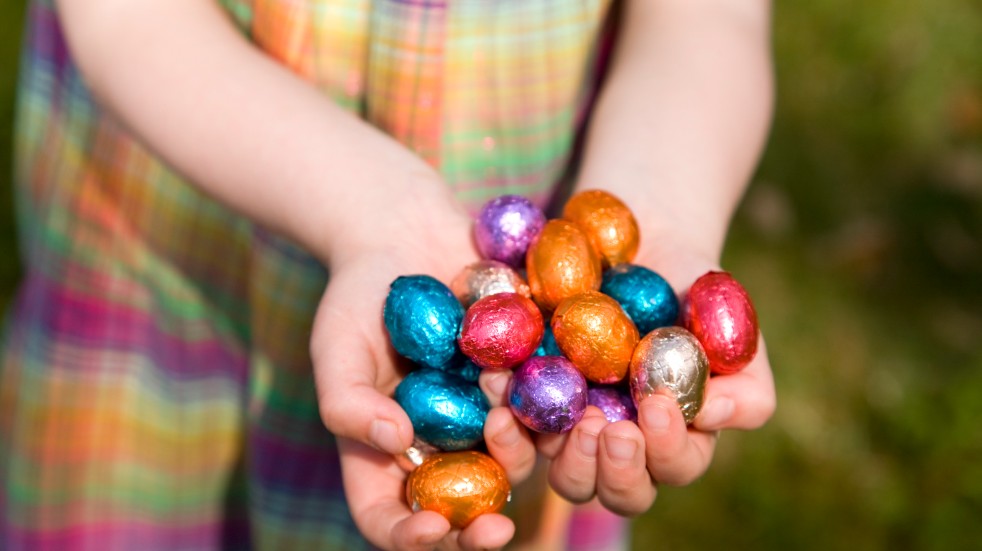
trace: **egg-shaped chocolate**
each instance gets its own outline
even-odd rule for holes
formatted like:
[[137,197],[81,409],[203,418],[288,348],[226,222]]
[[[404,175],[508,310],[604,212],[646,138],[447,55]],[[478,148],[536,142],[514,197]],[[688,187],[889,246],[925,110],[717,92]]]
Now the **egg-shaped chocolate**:
[[563,217],[579,225],[584,230],[606,267],[633,261],[639,247],[640,234],[637,222],[632,212],[620,199],[608,192],[600,190],[588,190],[576,194],[569,199],[563,210]]
[[646,334],[655,328],[672,325],[677,321],[679,310],[679,303],[675,292],[664,278],[655,272],[642,266],[624,263],[613,267],[604,273],[600,291],[617,301],[636,326],[640,334]]
[[509,498],[511,489],[505,471],[491,456],[475,451],[461,451],[438,454],[427,459],[409,474],[406,489],[407,501],[414,512],[425,510],[437,512],[446,518],[454,528],[464,528],[480,515],[501,512]]
[[427,366],[437,368],[449,362],[457,352],[456,339],[464,313],[463,307],[447,286],[430,276],[425,275],[399,276],[392,284],[384,305],[383,318],[391,342],[397,353],[417,363]]
[[574,223],[564,220],[549,220],[539,237],[529,249],[526,262],[528,280],[533,298],[545,311],[553,311],[563,299],[582,292],[599,290],[602,276],[600,259],[590,243],[585,233]]
[[637,422],[637,410],[628,388],[620,386],[590,386],[588,390],[588,404],[600,409],[610,423],[626,420]]
[[691,423],[701,409],[709,376],[709,363],[701,344],[690,332],[681,327],[671,326],[656,329],[642,338],[635,350],[630,365],[630,382],[633,400],[638,407],[643,399],[655,393],[666,392],[675,397],[687,423]]
[[682,314],[682,324],[693,333],[703,346],[709,359],[711,373],[729,374],[738,372],[748,365],[756,355],[759,335],[759,327],[755,309],[747,291],[729,273],[712,271],[703,275],[692,284],[686,296]]
[[479,387],[456,375],[441,370],[425,368],[412,372],[396,387],[394,399],[406,412],[412,423],[416,438],[446,451],[468,449],[483,440],[483,428],[490,406],[485,396]]
[[527,427],[535,431],[545,433],[562,433],[571,430],[584,414],[587,403],[587,382],[578,369],[568,360],[560,356],[533,356],[517,368],[509,384],[508,393],[509,406],[514,415]]
[[482,258],[496,260],[517,268],[523,265],[527,249],[542,230],[546,222],[546,218],[542,210],[525,198],[517,195],[506,195],[491,200],[483,206],[477,218],[474,228],[475,242]]
[[468,265],[455,277],[450,286],[451,290],[465,307],[469,307],[478,300],[490,295],[507,292],[520,294],[526,297],[531,297],[529,286],[516,271],[506,264],[493,260],[484,259]]
[[602,384],[611,384],[621,381],[626,375],[634,349],[639,339],[638,330],[615,300],[599,292],[590,291],[572,296],[561,302],[553,315],[551,324],[559,349],[590,381]]
[[460,329],[459,344],[461,351],[482,368],[491,369],[511,368],[519,364],[532,355],[542,340],[544,324],[541,312],[532,300],[516,293],[499,293],[479,299],[467,310]]

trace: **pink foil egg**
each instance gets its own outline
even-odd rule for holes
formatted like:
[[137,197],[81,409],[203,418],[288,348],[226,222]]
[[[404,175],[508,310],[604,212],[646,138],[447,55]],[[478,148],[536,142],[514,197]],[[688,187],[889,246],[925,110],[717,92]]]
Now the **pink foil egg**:
[[460,329],[459,345],[462,352],[482,368],[498,369],[511,368],[521,363],[534,353],[542,339],[544,331],[544,324],[541,312],[531,299],[516,293],[498,293],[483,298],[474,303],[467,311]]
[[740,371],[754,359],[757,350],[759,327],[756,313],[748,293],[729,273],[712,271],[703,275],[692,284],[684,301],[682,312],[682,323],[701,343],[709,360],[711,372],[715,374],[731,374]]

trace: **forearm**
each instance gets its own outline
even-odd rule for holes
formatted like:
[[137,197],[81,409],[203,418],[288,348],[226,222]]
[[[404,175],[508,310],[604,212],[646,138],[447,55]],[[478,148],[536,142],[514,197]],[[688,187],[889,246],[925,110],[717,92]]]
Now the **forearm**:
[[315,89],[251,46],[234,28],[214,2],[197,0],[157,0],[138,2],[119,0],[60,0],[59,6],[69,43],[86,80],[101,104],[120,119],[140,140],[207,193],[262,224],[288,235],[325,260],[333,253],[330,236],[341,236],[356,223],[354,214],[383,210],[412,187],[415,196],[444,193],[433,171],[424,162],[389,137],[339,108]]
[[635,212],[641,225],[643,250],[658,252],[667,248],[685,247],[706,258],[719,260],[729,221],[760,156],[770,122],[773,98],[769,38],[769,5],[763,0],[641,0],[627,3],[613,63],[591,122],[584,163],[578,181],[581,188],[603,188],[618,194]]

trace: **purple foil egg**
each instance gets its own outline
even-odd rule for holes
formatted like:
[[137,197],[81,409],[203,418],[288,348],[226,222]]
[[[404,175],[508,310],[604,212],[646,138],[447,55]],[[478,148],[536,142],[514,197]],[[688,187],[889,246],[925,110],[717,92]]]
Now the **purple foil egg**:
[[587,403],[587,382],[578,369],[566,358],[559,356],[536,356],[529,359],[516,369],[509,386],[509,406],[514,415],[527,427],[535,431],[545,433],[563,433],[571,430],[583,416]]
[[485,204],[478,216],[475,226],[475,239],[477,247],[482,257],[503,262],[515,268],[524,266],[526,253],[529,246],[542,230],[546,222],[546,218],[542,210],[523,197],[514,195],[506,195],[494,199]]
[[599,408],[605,415],[608,421],[612,423],[624,420],[629,420],[637,423],[637,409],[627,388],[608,386],[597,386],[588,388],[588,404]]

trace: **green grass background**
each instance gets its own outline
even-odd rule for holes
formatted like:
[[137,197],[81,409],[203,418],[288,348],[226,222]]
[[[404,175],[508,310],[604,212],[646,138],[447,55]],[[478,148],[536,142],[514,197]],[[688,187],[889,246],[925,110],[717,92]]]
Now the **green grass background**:
[[[755,296],[774,367],[780,404],[768,426],[752,433],[724,433],[711,472],[690,487],[663,489],[653,509],[635,522],[635,549],[966,549],[982,547],[982,65],[982,7],[966,0],[865,1],[817,0],[808,3],[782,0],[775,5],[774,46],[779,93],[775,122],[767,153],[736,218],[723,262]],[[0,307],[8,303],[18,276],[10,194],[12,108],[23,1],[0,3]]]

